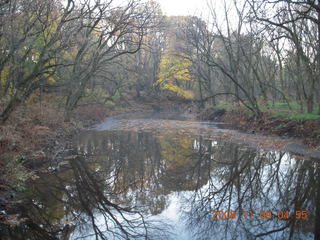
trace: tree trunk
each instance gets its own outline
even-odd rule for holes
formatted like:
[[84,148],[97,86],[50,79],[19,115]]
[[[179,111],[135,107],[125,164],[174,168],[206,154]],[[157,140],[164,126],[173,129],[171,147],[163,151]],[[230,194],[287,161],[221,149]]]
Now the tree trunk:
[[[64,121],[69,123],[71,115],[72,112],[76,107],[79,101],[82,97],[84,93],[84,87],[82,87],[78,89],[77,88],[75,92],[70,92],[66,102],[65,108]],[[83,86],[85,85],[84,83]]]
[[203,95],[202,90],[202,86],[200,78],[198,81],[199,87],[200,101],[200,108],[203,109],[204,107]]
[[2,113],[1,112],[0,119],[0,123],[3,124],[7,121],[10,115],[15,109],[15,108],[21,104],[22,100],[16,96],[14,96],[10,101]]
[[71,110],[65,109],[64,116],[64,122],[70,122]]
[[142,83],[141,85],[140,80],[137,80],[135,86],[136,93],[136,97],[139,98],[141,97],[140,91],[142,90]]
[[313,112],[313,108],[314,102],[313,101],[313,97],[311,97],[307,99],[307,113],[312,113]]
[[238,99],[239,95],[239,88],[236,84],[235,86],[235,93],[237,97],[236,96],[235,101],[238,105],[239,103],[239,97]]

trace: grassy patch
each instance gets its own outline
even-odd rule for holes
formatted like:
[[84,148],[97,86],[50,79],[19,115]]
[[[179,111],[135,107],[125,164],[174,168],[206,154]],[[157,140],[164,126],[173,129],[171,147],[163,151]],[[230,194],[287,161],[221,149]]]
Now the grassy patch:
[[220,101],[213,107],[216,109],[222,109],[231,110],[235,109],[235,105],[231,103],[224,101]]
[[[285,102],[273,102],[275,103],[269,102],[268,105],[270,108],[277,109],[288,109],[288,110],[290,109],[287,103]],[[301,107],[300,104],[299,104],[296,102],[289,102],[291,108],[294,109],[298,109],[298,111]]]
[[[320,119],[320,115],[316,113],[318,112],[318,106],[314,106],[314,112],[312,113],[302,113],[300,112],[301,108],[301,105],[296,102],[289,102],[291,109],[289,109],[288,103],[284,102],[275,102],[274,104],[270,102],[268,105],[270,109],[266,109],[265,112],[267,112],[271,114],[273,118],[285,118],[295,120],[316,120]],[[307,111],[303,105],[303,111]]]
[[[291,109],[289,107],[287,103],[285,102],[277,102],[271,103],[273,102],[268,102],[268,104],[269,108],[273,110],[290,111],[294,111],[299,110],[301,109],[301,105],[299,103],[295,102],[289,102]],[[318,112],[319,105],[314,105],[314,109],[313,112],[316,113]],[[304,106],[302,106],[303,111],[306,111],[306,107]]]
[[313,113],[272,113],[272,117],[279,118],[286,118],[296,120],[320,120],[320,115]]
[[[301,108],[300,104],[292,101],[293,102],[289,102],[291,109],[289,107],[287,103],[285,102],[268,102],[268,108],[265,106],[261,106],[260,104],[261,110],[262,112],[269,113],[272,117],[277,118],[283,118],[295,120],[320,120],[320,116],[318,113],[318,106],[314,106],[314,110],[313,113],[302,113],[300,112]],[[215,105],[214,109],[217,109],[222,108],[228,110],[235,110],[239,109],[239,106],[235,104],[229,103],[225,101],[220,101]],[[245,111],[247,110],[241,103],[240,105],[243,110],[242,111],[247,114],[253,114],[249,111]],[[304,112],[306,110],[303,105]]]

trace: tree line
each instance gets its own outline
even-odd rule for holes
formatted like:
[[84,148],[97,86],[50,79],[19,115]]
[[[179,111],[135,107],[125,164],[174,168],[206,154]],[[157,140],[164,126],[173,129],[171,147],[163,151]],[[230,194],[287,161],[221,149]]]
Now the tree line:
[[159,4],[153,1],[129,0],[123,3],[113,0],[106,1],[96,0],[0,0],[0,120],[4,123],[20,104],[39,91],[51,91],[62,97],[66,121],[70,120],[70,114],[84,97],[91,94],[103,103],[117,95],[134,94],[138,99],[143,95],[173,95],[199,103],[200,107],[215,105],[219,98],[245,106],[257,117],[262,115],[262,108],[275,101],[289,102],[294,101],[299,103],[302,111],[313,113],[317,108],[320,115],[320,4],[318,0],[260,0],[224,1],[222,11],[209,2],[210,16],[208,22],[196,16],[167,17],[163,15]]
[[[196,17],[190,17],[180,35],[187,40],[181,51],[187,54],[193,65],[193,71],[201,104],[210,99],[214,101],[218,96],[224,95],[227,99],[241,103],[257,116],[261,116],[261,108],[268,105],[272,101],[280,101],[288,103],[294,101],[299,103],[302,111],[313,113],[320,104],[320,85],[319,81],[320,71],[320,1],[312,0],[297,1],[291,0],[273,0],[269,1],[251,0],[244,1],[224,1],[223,12],[219,11],[211,4],[211,17],[210,24]],[[320,107],[317,112],[320,114]]]
[[115,1],[85,0],[52,1],[46,0],[9,0],[0,2],[0,40],[1,44],[0,51],[1,103],[2,107],[0,115],[1,121],[5,122],[14,110],[40,88],[45,88],[57,91],[65,98],[65,120],[69,119],[71,111],[75,108],[89,86],[102,84],[112,77],[112,68],[116,68],[117,59],[121,59],[125,55],[135,54],[140,50],[143,43],[143,38],[157,26],[157,6],[152,2],[143,2],[139,0],[131,0],[121,5]]

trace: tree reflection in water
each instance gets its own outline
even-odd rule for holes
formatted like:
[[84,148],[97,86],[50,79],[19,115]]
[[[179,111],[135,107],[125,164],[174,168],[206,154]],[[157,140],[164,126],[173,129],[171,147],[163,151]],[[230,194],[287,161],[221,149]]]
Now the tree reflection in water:
[[61,165],[60,171],[41,176],[38,180],[33,182],[28,186],[28,190],[23,200],[23,204],[19,206],[19,212],[23,213],[22,217],[29,219],[19,227],[2,229],[2,234],[8,239],[103,239],[169,239],[168,234],[170,227],[165,224],[156,220],[148,219],[145,208],[134,203],[125,198],[121,192],[126,192],[129,196],[127,189],[130,185],[119,186],[118,180],[125,176],[119,167],[113,169],[109,168],[108,163],[102,162],[98,155],[85,158],[80,155],[75,155],[73,158]]
[[[183,231],[191,231],[194,235],[193,239],[290,239],[301,239],[314,238],[320,228],[315,218],[319,209],[319,180],[320,176],[318,162],[295,160],[287,153],[257,151],[238,144],[186,132],[152,132],[92,131],[79,136],[75,141],[75,154],[54,173],[44,174],[38,179],[30,183],[20,210],[29,220],[19,227],[0,232],[13,236],[9,239],[169,239],[169,234],[174,239],[187,239],[169,232],[174,230],[163,216],[175,203],[181,207],[176,213],[179,221],[174,223],[186,227]],[[262,210],[266,211],[270,210],[276,215],[279,210],[288,210],[292,213],[297,210],[307,210],[309,219],[262,219],[256,218]],[[238,213],[238,219],[210,219],[213,210],[234,211]],[[256,213],[251,219],[239,213],[251,211]]]
[[[319,209],[319,187],[319,164],[315,161],[296,160],[287,153],[250,149],[242,145],[226,142],[221,139],[212,139],[169,132],[162,133],[155,137],[149,133],[125,133],[122,137],[118,134],[112,135],[118,140],[107,143],[115,156],[108,158],[109,162],[122,159],[122,170],[126,173],[123,178],[129,178],[142,184],[140,198],[143,194],[144,202],[152,209],[158,209],[153,214],[162,212],[168,204],[171,192],[180,192],[184,197],[182,201],[181,212],[184,212],[180,224],[189,223],[188,230],[192,230],[195,235],[196,239],[210,239],[214,236],[219,239],[255,239],[260,237],[264,239],[313,239],[319,232],[320,226],[315,225],[315,218]],[[210,219],[213,210],[236,211],[239,219],[224,219],[214,220]],[[287,211],[291,213],[290,217],[295,217],[295,212],[305,210],[308,214],[308,219],[278,219],[278,211]],[[272,211],[273,217],[269,219],[262,219],[261,211]],[[254,217],[245,219],[244,211],[251,211],[255,213]],[[158,207],[151,200],[163,199]],[[99,151],[99,144],[94,144],[95,152]],[[82,151],[90,153],[89,148],[84,147]],[[118,146],[128,146],[126,150]],[[89,137],[91,145],[94,138]]]
[[[199,161],[208,161],[211,165],[207,172],[208,181],[206,185],[185,198],[183,206],[185,218],[197,237],[197,239],[210,239],[214,238],[221,239],[256,239],[260,237],[264,239],[318,239],[320,229],[319,221],[315,222],[315,217],[319,211],[319,163],[312,161],[293,160],[287,153],[267,152],[245,149],[240,146],[231,144],[218,147],[214,150],[214,156],[205,155],[200,152],[207,151],[208,145],[204,140],[197,143],[199,152]],[[210,219],[214,210],[231,211],[236,211],[238,219]],[[291,219],[278,219],[278,210],[289,210]],[[308,219],[296,219],[295,211],[307,210]],[[273,217],[269,220],[262,211],[272,211]],[[249,211],[253,211],[254,215],[250,218]]]

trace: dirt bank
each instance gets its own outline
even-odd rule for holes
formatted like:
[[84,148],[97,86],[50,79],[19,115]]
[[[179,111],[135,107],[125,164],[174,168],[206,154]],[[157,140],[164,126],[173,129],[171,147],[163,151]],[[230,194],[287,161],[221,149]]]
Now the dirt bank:
[[63,108],[56,103],[54,95],[46,101],[38,102],[30,101],[24,104],[15,112],[6,123],[0,126],[0,223],[10,223],[14,222],[13,216],[7,215],[7,211],[14,202],[17,192],[24,190],[24,184],[28,179],[37,177],[37,172],[44,164],[57,156],[67,145],[72,136],[85,127],[97,122],[101,121],[108,115],[105,108],[97,106],[83,107],[79,107],[74,113],[70,122],[64,122],[63,113]]
[[207,109],[199,114],[198,118],[202,120],[217,120],[222,121],[226,123],[231,124],[240,129],[249,133],[259,133],[265,135],[272,135],[289,138],[294,138],[299,139],[309,146],[318,150],[320,150],[320,120],[297,120],[278,117],[272,117],[270,114],[264,113],[262,117],[258,119],[254,118],[253,116],[242,110],[232,110],[218,109],[210,108],[212,109]]

